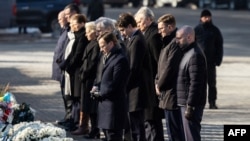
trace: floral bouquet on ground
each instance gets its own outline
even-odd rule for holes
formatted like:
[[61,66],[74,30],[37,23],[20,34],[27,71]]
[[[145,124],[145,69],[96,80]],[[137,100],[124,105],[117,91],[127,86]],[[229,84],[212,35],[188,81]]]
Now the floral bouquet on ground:
[[0,124],[7,124],[12,122],[12,118],[13,118],[12,114],[14,110],[13,111],[13,107],[15,107],[17,103],[15,98],[13,94],[9,92],[9,82],[7,85],[3,87],[2,85],[0,88]]
[[26,121],[34,121],[35,112],[37,112],[32,108],[30,106],[30,105],[25,103],[19,104],[17,102],[14,95],[10,92],[9,91],[9,83],[4,87],[0,85],[0,124],[15,124]]
[[66,136],[66,132],[64,129],[57,127],[50,123],[44,123],[39,121],[35,121],[33,122],[23,122],[13,125],[13,127],[9,129],[8,138],[8,140],[13,141],[73,141],[73,139],[71,138],[67,138]]
[[20,104],[17,103],[15,98],[13,94],[9,92],[9,83],[5,86],[0,85],[0,140],[3,141],[73,141],[72,137],[71,139],[66,137],[66,132],[64,129],[57,127],[50,123],[45,123],[38,121],[34,121],[35,111],[35,110],[31,108],[28,104],[24,103]]

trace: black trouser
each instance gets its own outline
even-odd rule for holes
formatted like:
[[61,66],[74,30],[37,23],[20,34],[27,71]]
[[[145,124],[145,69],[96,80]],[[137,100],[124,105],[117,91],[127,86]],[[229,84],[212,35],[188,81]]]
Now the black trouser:
[[64,96],[65,102],[65,111],[66,109],[65,120],[73,119],[72,118],[72,111],[73,101],[71,96],[70,95],[66,95]]
[[208,65],[208,75],[207,80],[208,78],[208,100],[209,104],[214,103],[215,103],[215,102],[217,98],[217,94],[216,81],[216,66],[214,65]]
[[91,128],[91,132],[89,132],[94,134],[95,132],[97,135],[97,131],[99,134],[99,128],[97,126],[97,113],[92,113],[90,114]]
[[123,139],[122,138],[123,134],[123,130],[121,129],[111,130],[113,129],[103,129],[103,131],[106,136],[106,140],[109,141],[122,141]]
[[[161,109],[157,107],[155,107],[151,110],[148,111],[152,111],[150,112],[149,112],[151,116],[150,115],[149,117],[147,113],[144,115],[148,116],[147,119],[145,116],[146,120],[144,123],[145,127],[145,131],[146,139],[148,141],[164,141],[164,136],[162,120],[164,115],[164,111]],[[147,110],[145,111],[146,112],[147,112]]]
[[66,120],[71,119],[72,115],[72,102],[73,104],[72,97],[69,95],[65,95],[65,90],[64,92],[65,88],[65,78],[64,73],[61,78],[61,80],[60,84],[62,97],[64,105],[65,110],[65,114],[64,119]]
[[140,111],[130,112],[129,113],[129,119],[131,132],[132,140],[135,141],[145,141],[145,135],[144,120],[144,111],[142,110],[138,110]]
[[159,117],[156,118],[158,119],[150,120],[145,121],[145,132],[146,140],[149,141],[164,141],[164,135],[163,130],[162,119]]

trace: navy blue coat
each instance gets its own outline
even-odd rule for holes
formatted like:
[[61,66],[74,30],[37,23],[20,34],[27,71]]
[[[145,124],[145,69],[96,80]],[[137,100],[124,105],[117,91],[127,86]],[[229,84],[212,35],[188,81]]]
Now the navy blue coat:
[[102,76],[100,87],[100,93],[104,100],[98,103],[98,127],[102,129],[124,129],[125,127],[125,121],[127,114],[126,88],[127,80],[129,73],[129,66],[127,58],[124,55],[121,50],[118,46],[115,46],[111,51],[111,53],[103,67]]
[[64,29],[61,34],[57,42],[57,44],[55,48],[54,53],[52,67],[52,79],[54,80],[61,81],[62,75],[62,71],[58,64],[62,62],[63,59],[64,61],[64,55],[65,49],[69,41],[68,37],[67,36],[67,31],[68,33],[67,29]]

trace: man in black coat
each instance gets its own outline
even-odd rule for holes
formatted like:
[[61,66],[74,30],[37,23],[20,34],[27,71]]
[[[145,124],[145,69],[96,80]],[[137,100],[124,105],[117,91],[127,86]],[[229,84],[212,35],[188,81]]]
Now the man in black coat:
[[219,29],[213,24],[212,19],[212,15],[210,11],[205,9],[201,13],[200,20],[200,24],[198,24],[195,28],[196,40],[199,46],[203,49],[206,56],[208,68],[208,96],[209,108],[212,109],[216,109],[218,108],[216,104],[217,95],[216,80],[216,66],[220,66],[222,62],[223,54],[223,38],[221,33]]
[[[152,77],[154,81],[157,71],[157,66],[158,60],[162,46],[162,42],[160,34],[158,33],[158,29],[157,24],[154,20],[154,14],[152,10],[147,7],[141,7],[136,13],[134,16],[137,23],[137,26],[141,31],[143,33],[146,40],[146,46],[149,51],[152,71]],[[164,141],[164,137],[162,119],[164,118],[164,114],[163,110],[158,107],[159,102],[158,97],[156,93],[154,88],[150,93],[150,100],[148,103],[150,104],[146,110],[145,111],[145,128],[146,140],[153,141],[155,140],[160,141]]]
[[98,107],[98,127],[103,130],[106,137],[107,141],[122,141],[123,133],[124,128],[125,130],[125,123],[127,112],[126,88],[129,71],[129,65],[128,61],[126,57],[119,46],[118,41],[113,32],[107,32],[98,37],[98,41],[100,49],[104,56],[103,61],[104,65],[102,71],[102,76],[100,84],[100,91],[98,92],[92,91],[93,97],[99,100]]
[[149,52],[147,46],[146,48],[146,43],[145,38],[140,30],[137,29],[137,25],[135,20],[132,15],[127,13],[122,13],[117,22],[118,29],[123,37],[127,38],[128,41],[126,45],[126,54],[128,58],[130,67],[130,72],[128,82],[127,89],[129,108],[129,117],[130,125],[132,136],[133,141],[145,141],[144,114],[144,110],[150,106],[148,105],[155,103],[149,103],[152,92],[154,88],[153,78],[147,76],[152,76],[152,71]]
[[193,28],[189,26],[184,26],[178,30],[176,34],[176,42],[180,47],[184,54],[180,63],[179,68],[177,80],[177,102],[178,106],[180,106],[182,122],[183,122],[183,127],[185,135],[185,141],[201,141],[201,137],[200,133],[201,129],[201,124],[204,108],[206,103],[207,91],[207,65],[205,56],[203,50],[199,47],[197,45],[195,41],[195,32]]

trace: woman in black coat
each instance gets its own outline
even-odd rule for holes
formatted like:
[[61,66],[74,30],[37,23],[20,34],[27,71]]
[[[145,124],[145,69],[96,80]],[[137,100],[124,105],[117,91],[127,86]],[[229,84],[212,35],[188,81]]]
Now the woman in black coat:
[[81,104],[81,111],[86,114],[90,115],[91,126],[91,130],[89,134],[86,138],[98,138],[100,137],[99,128],[97,128],[97,109],[98,101],[95,100],[91,98],[91,96],[90,92],[94,83],[95,77],[96,79],[97,67],[97,63],[98,65],[100,51],[99,46],[97,40],[95,24],[94,22],[89,22],[85,24],[86,30],[86,36],[88,39],[90,41],[85,50],[82,59],[83,63],[80,70],[81,71],[80,76],[80,77],[82,81],[82,85]]

